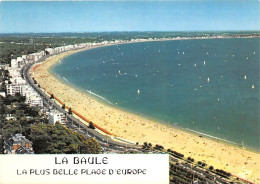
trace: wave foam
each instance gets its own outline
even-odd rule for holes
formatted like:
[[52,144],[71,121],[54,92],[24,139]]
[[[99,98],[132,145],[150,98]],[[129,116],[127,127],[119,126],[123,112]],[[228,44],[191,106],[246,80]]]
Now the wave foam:
[[86,90],[87,92],[93,95],[98,97],[108,103],[112,105],[115,105],[113,103],[109,101],[105,98],[99,95],[88,90]]
[[69,83],[69,82],[64,76],[63,78],[64,80]]
[[193,130],[186,128],[185,129],[187,130],[195,133],[201,135],[211,138],[217,140],[221,140],[221,141],[230,143],[235,145],[239,145],[237,143],[230,141],[228,141],[228,140],[213,136],[203,133]]

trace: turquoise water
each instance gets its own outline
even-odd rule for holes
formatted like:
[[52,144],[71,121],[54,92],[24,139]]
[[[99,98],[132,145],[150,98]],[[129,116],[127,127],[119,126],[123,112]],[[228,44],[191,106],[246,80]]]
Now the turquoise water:
[[117,107],[160,120],[164,123],[190,129],[234,142],[258,150],[260,145],[259,141],[260,121],[259,109],[260,105],[259,84],[259,38],[252,38],[248,39],[221,39],[168,41],[137,43],[102,47],[85,51],[69,56],[50,70],[67,82],[93,95],[97,98]]

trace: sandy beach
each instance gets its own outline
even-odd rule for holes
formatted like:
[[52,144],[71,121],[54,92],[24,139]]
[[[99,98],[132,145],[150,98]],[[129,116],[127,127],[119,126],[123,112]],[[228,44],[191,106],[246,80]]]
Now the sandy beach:
[[63,58],[78,51],[69,51],[48,59],[33,71],[31,71],[33,76],[42,87],[46,88],[46,91],[52,93],[56,96],[68,106],[75,110],[91,121],[119,137],[134,142],[138,142],[141,144],[144,142],[163,145],[167,149],[169,148],[185,155],[185,157],[191,157],[198,161],[203,161],[217,169],[222,169],[240,177],[244,178],[255,183],[260,183],[260,169],[259,165],[260,161],[260,154],[246,150],[230,145],[193,134],[171,127],[169,127],[158,122],[147,119],[136,114],[129,113],[106,105],[97,101],[86,94],[63,83],[48,72],[48,69],[57,62]]

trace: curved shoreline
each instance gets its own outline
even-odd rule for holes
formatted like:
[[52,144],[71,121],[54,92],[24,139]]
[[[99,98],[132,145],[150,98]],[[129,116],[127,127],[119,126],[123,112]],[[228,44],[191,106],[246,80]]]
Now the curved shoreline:
[[[104,97],[90,91],[81,88],[75,85],[70,83],[65,77],[61,77],[56,74],[55,73],[52,69],[54,67],[59,63],[57,62],[52,65],[52,66],[48,68],[48,72],[52,74],[55,78],[64,84],[69,86],[93,98],[97,101],[106,105],[110,106],[115,109],[134,114],[141,117],[154,122],[159,123],[170,128],[178,129],[194,135],[197,136],[203,136],[207,138],[215,141],[219,141],[225,144],[230,144],[228,145],[234,146],[240,149],[242,148],[255,153],[260,154],[260,150],[256,148],[244,146],[237,142],[228,140],[223,137],[218,137],[215,135],[213,135],[201,132],[197,130],[196,131],[188,128],[183,127],[172,122],[170,122],[174,124],[170,124],[170,123],[155,117],[140,113],[140,112],[133,110],[128,109],[124,107],[120,107],[114,104],[108,100]],[[123,42],[118,44],[104,45],[93,48],[90,48],[86,49],[86,50],[109,46],[121,45],[130,44],[149,42],[153,42],[151,41],[153,40],[149,40],[145,41],[135,42]],[[181,41],[179,40],[172,40],[170,39],[162,40],[158,39],[160,40],[154,40],[153,41],[159,42],[172,41]],[[205,39],[216,39],[214,38],[202,38]],[[235,39],[233,38],[221,38],[224,39]],[[61,60],[59,60],[59,62],[63,62],[61,61],[66,58],[65,57]],[[85,48],[84,50],[78,52],[85,52]],[[182,39],[185,40],[192,40],[190,39]],[[71,55],[65,56],[68,57],[73,54],[69,54]],[[244,39],[249,39],[247,38],[241,38]]]
[[[255,180],[259,182],[260,180],[257,176],[259,172],[259,154],[244,150],[225,144],[192,134],[183,131],[145,118],[116,108],[107,106],[99,102],[89,95],[83,94],[80,90],[76,89],[61,81],[47,70],[61,59],[69,55],[80,51],[71,51],[53,57],[48,59],[33,72],[36,79],[40,84],[60,98],[64,102],[88,118],[92,120],[102,127],[116,134],[120,137],[135,142],[150,142],[154,144],[159,144],[182,153],[187,157],[189,156],[198,161],[202,161],[205,160],[208,165],[212,165],[216,168],[223,169],[239,176],[243,176],[243,172],[242,168],[245,162],[247,162],[246,170],[248,171],[247,179]],[[244,158],[246,154],[248,157]],[[77,96],[76,98],[72,96]]]

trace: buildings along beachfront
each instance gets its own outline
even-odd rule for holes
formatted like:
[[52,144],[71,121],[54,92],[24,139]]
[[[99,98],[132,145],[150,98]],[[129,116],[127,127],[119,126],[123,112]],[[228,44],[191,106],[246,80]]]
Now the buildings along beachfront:
[[[117,40],[113,41],[104,41],[100,43],[87,43],[70,45],[57,47],[55,48],[47,48],[43,51],[41,51],[27,55],[23,55],[14,59],[11,60],[11,66],[8,65],[0,66],[9,72],[10,80],[10,81],[6,80],[5,82],[7,90],[5,95],[11,95],[20,94],[26,98],[25,103],[31,106],[43,106],[43,102],[41,96],[26,82],[21,74],[23,66],[26,64],[31,63],[35,63],[41,59],[46,56],[55,55],[64,52],[83,48],[96,46],[107,45],[117,43],[122,43],[125,41],[120,40]],[[1,91],[2,96],[6,96],[2,93]]]

